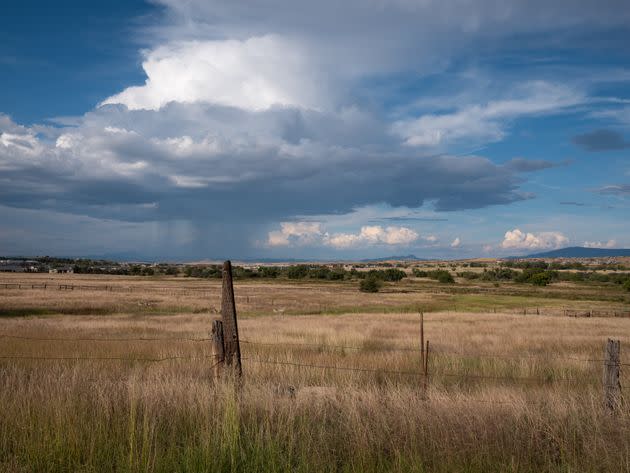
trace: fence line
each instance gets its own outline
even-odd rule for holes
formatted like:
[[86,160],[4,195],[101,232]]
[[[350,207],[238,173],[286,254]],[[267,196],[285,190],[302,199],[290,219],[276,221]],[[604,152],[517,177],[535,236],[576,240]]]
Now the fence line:
[[140,358],[118,357],[89,357],[67,356],[56,356],[42,357],[34,356],[12,355],[0,355],[0,359],[38,360],[39,361],[127,361],[150,362],[159,362],[175,360],[186,360],[205,359],[212,358],[212,355],[200,356],[174,356],[155,358]]
[[132,341],[196,341],[194,342],[210,341],[210,338],[197,338],[175,337],[163,337],[153,338],[149,337],[127,338],[126,337],[120,338],[111,338],[107,337],[89,338],[59,337],[31,337],[8,334],[0,334],[0,338],[4,338],[39,341],[113,341],[117,342]]
[[[534,382],[549,383],[559,381],[573,382],[582,381],[577,378],[549,378],[481,375],[458,373],[433,373],[428,375],[418,371],[406,371],[330,365],[319,365],[286,361],[272,360],[247,357],[241,358],[251,362],[265,364],[301,367],[329,370],[344,371],[379,373],[410,376],[435,378],[444,377],[467,379],[486,379],[522,382]],[[45,356],[0,355],[0,359],[39,361],[127,361],[156,363],[175,360],[198,360],[215,358],[213,355],[193,356],[173,356],[154,358],[105,357],[54,356]],[[222,362],[218,361],[215,365]]]
[[241,359],[253,362],[265,364],[284,365],[310,368],[323,369],[380,373],[436,378],[443,377],[453,377],[467,379],[486,379],[516,381],[527,382],[541,382],[545,383],[559,381],[582,381],[577,378],[545,378],[531,377],[479,375],[460,373],[437,373],[427,374],[417,371],[407,371],[354,367],[327,365],[318,365],[312,364],[254,358],[244,357]]
[[[165,337],[112,338],[110,337],[88,338],[58,337],[31,337],[9,334],[0,333],[0,338],[40,341],[86,341],[109,342],[149,341],[183,341],[202,342],[211,341],[211,338]],[[271,346],[303,346],[313,348],[327,349],[379,351],[386,352],[422,352],[421,348],[405,347],[398,347],[388,348],[322,344],[301,342],[262,342],[246,340],[240,340],[240,342],[248,345]],[[431,350],[433,354],[473,358],[508,359],[519,360],[548,359],[550,358],[542,355],[531,355],[523,356],[499,354],[489,354],[466,352],[461,352],[435,349]],[[572,357],[554,357],[552,358],[555,360],[601,363],[605,361],[604,359],[591,359]],[[630,363],[620,363],[621,366],[630,366]]]
[[[292,342],[275,343],[271,342],[261,342],[246,340],[240,340],[241,343],[253,345],[270,346],[282,346],[286,345],[295,346],[304,346],[318,348],[325,348],[346,349],[391,352],[415,352],[422,353],[422,348],[402,347],[386,348],[334,345],[310,343]],[[543,359],[548,359],[550,358],[542,355],[532,355],[522,356],[498,354],[485,354],[479,353],[451,351],[432,348],[432,354],[446,355],[475,358],[474,357],[486,358],[509,359],[520,360]],[[603,359],[591,359],[571,357],[555,357],[554,355],[553,360],[563,360],[600,363],[606,361]],[[630,366],[630,363],[621,363],[622,366]]]

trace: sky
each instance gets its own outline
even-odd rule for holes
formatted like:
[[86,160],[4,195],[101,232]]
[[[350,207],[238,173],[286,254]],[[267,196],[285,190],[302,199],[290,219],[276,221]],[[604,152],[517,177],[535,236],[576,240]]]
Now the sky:
[[107,2],[25,0],[4,5],[0,20],[0,255],[85,256],[155,260],[254,259],[258,258],[351,259],[413,254],[425,258],[497,257],[528,254],[570,246],[610,248],[630,247],[630,7],[626,0],[319,0],[114,0]]

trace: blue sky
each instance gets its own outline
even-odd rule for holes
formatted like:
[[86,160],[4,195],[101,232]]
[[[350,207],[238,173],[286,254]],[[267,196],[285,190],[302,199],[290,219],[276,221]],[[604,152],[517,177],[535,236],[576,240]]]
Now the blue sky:
[[621,1],[390,0],[378,1],[215,0],[107,1],[103,3],[26,1],[4,7],[0,23],[0,238],[0,254],[102,255],[154,259],[179,259],[281,257],[341,259],[414,253],[418,256],[451,258],[524,254],[567,246],[630,247],[630,158],[630,6]]

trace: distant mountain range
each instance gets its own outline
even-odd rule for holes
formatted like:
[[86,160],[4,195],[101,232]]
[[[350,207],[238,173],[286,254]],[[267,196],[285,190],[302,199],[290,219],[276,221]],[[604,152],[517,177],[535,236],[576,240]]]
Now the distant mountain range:
[[630,257],[630,249],[621,249],[573,247],[569,247],[560,249],[539,253],[529,255],[519,258],[584,258],[607,257],[619,257],[621,256]]
[[400,256],[390,256],[377,258],[363,259],[362,258],[361,262],[371,262],[394,261],[427,261],[427,258],[420,258],[416,256],[411,254],[412,255]]

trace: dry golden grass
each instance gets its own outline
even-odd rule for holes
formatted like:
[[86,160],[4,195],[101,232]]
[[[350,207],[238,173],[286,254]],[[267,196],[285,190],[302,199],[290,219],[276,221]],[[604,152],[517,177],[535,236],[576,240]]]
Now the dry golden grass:
[[[0,318],[0,334],[31,338],[0,338],[0,355],[48,359],[0,359],[0,472],[52,471],[358,471],[467,471],[471,472],[630,471],[630,413],[626,403],[615,417],[602,410],[601,367],[601,359],[606,338],[621,339],[623,361],[629,363],[630,319],[527,316],[506,312],[438,312],[425,314],[425,335],[431,346],[429,386],[425,392],[421,376],[391,372],[419,373],[419,316],[413,313],[359,313],[308,315],[314,300],[338,308],[367,296],[346,285],[236,284],[238,309],[251,304],[239,320],[244,374],[242,391],[236,397],[228,379],[214,383],[208,338],[212,314],[127,311],[134,301],[161,298],[160,307],[208,307],[218,303],[219,282],[89,277],[89,284],[132,284],[135,292],[0,290],[0,307],[92,307],[121,304],[115,315],[59,315]],[[393,310],[403,297],[409,306],[419,301],[408,294],[376,294],[371,304],[390,304]],[[274,314],[278,301],[304,311],[306,315]],[[324,367],[355,368],[375,371],[338,370]],[[421,294],[429,304],[433,294]],[[112,358],[108,359],[49,359],[56,358]]]
[[[279,280],[275,281],[248,280],[235,282],[237,304],[242,315],[321,314],[364,313],[435,311],[521,311],[525,308],[537,309],[549,314],[561,314],[564,308],[580,310],[597,309],[627,311],[629,296],[618,287],[594,287],[563,283],[544,288],[508,283],[496,287],[492,284],[466,281],[453,286],[415,278],[408,278],[399,283],[386,285],[382,292],[375,294],[359,293],[357,281],[328,282]],[[0,273],[0,315],[92,314],[159,313],[164,314],[187,313],[217,313],[220,305],[220,281],[189,278],[103,276],[99,275],[23,274]],[[19,284],[23,288],[4,288],[4,284]],[[48,289],[36,289],[46,283]],[[76,288],[58,290],[59,286]]]

